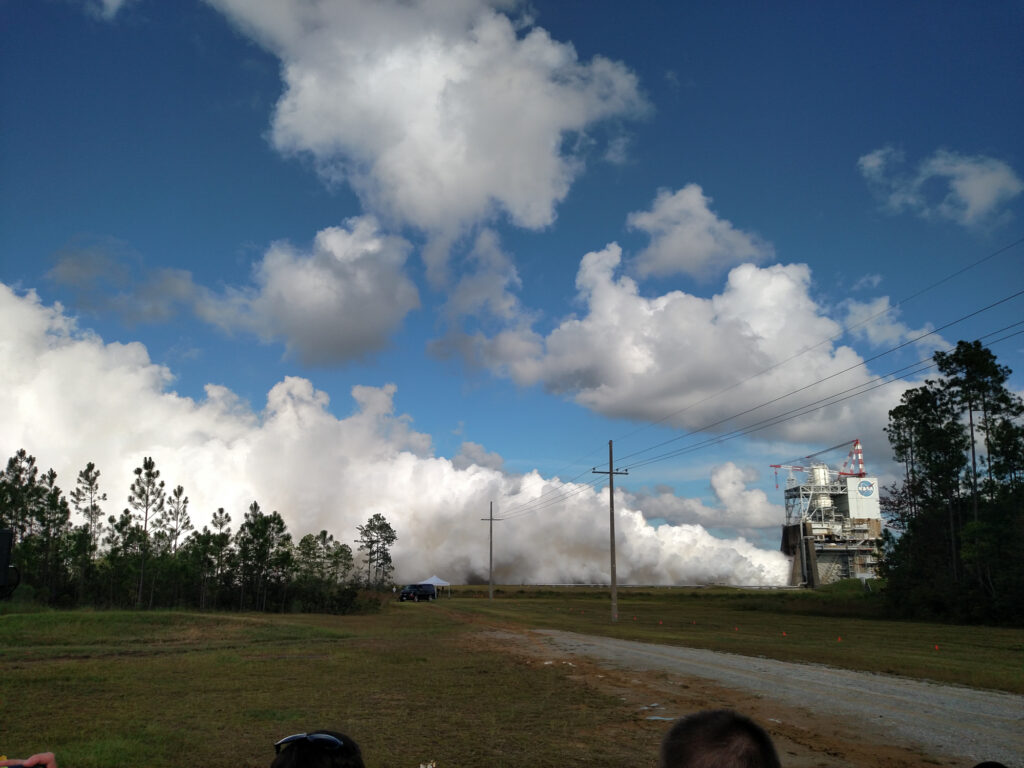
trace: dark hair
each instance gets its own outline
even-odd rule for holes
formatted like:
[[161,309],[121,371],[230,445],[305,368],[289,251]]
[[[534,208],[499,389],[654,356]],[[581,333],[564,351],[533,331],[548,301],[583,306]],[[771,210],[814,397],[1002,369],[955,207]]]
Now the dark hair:
[[780,768],[780,762],[771,739],[764,730],[748,718],[729,710],[709,710],[692,714],[677,721],[664,738],[661,747],[660,768]]
[[290,742],[282,746],[279,753],[271,764],[271,768],[365,768],[359,747],[355,741],[340,732],[326,730],[308,731],[307,736],[328,735],[340,742],[340,747],[331,740],[320,740],[313,738],[301,738]]

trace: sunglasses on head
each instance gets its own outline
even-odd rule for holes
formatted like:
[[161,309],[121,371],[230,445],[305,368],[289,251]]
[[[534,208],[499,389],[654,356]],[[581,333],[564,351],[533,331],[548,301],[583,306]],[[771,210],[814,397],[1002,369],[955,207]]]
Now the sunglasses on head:
[[301,733],[285,737],[274,744],[275,754],[279,754],[282,747],[288,744],[298,741],[308,741],[324,749],[331,750],[338,749],[343,746],[343,742],[336,737],[329,734],[321,733]]

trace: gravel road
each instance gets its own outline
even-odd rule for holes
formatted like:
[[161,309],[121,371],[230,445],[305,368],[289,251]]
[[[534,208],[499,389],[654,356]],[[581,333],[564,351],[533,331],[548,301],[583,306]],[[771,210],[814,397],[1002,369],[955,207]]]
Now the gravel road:
[[931,683],[899,677],[853,671],[812,664],[801,664],[681,647],[643,643],[553,630],[534,630],[562,653],[585,655],[601,663],[623,669],[666,672],[676,675],[702,678],[731,689],[744,690],[791,706],[831,714],[860,726],[865,732],[894,744],[915,744],[936,755],[948,757],[957,756],[976,761],[996,759],[1010,766],[1024,766],[1024,696]]

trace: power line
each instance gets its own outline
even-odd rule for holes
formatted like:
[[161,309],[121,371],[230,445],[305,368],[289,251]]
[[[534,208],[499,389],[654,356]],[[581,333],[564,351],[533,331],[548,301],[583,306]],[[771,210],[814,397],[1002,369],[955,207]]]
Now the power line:
[[[884,351],[808,384],[744,410],[703,426],[695,431],[705,431],[816,386],[844,374],[865,366],[870,363],[955,325],[1007,302],[1024,294],[1024,289],[1010,295],[911,339],[905,341]],[[684,438],[687,435],[681,435],[623,456],[620,461],[642,454]],[[722,391],[699,402],[704,402],[727,390]],[[682,410],[670,415],[677,415]],[[754,377],[748,377],[745,382]]]
[[[935,367],[935,364],[927,358],[864,383],[765,419],[726,434],[707,438],[697,443],[639,462],[625,466],[629,469],[635,469],[698,450],[730,440],[748,435],[859,396],[879,388]],[[992,345],[1022,334],[1024,330],[1019,330],[987,343]],[[985,335],[981,339],[1023,324],[1024,320]],[[893,378],[887,378],[901,371],[905,372]]]
[[[561,487],[567,487],[585,474],[589,474],[591,470],[584,470],[574,477],[564,481],[559,481],[559,486],[546,491],[533,500],[513,507],[505,514],[505,519],[518,516],[524,508],[536,506],[542,501],[551,496],[561,493]],[[595,485],[597,481],[585,484],[585,486]],[[541,506],[548,506],[546,503]]]
[[813,345],[805,347],[792,355],[711,394],[672,412],[655,421],[643,425],[616,438],[620,441],[666,421],[693,408],[718,397],[744,384],[753,379],[768,373],[825,344],[836,341],[852,331],[894,310],[966,272],[1024,243],[1024,236],[1001,247],[981,258],[949,274],[878,312],[846,328],[834,335],[821,340]]
[[[836,399],[840,394],[863,389],[864,392],[857,392],[851,397],[900,379],[896,378],[870,388],[871,381],[859,384],[857,386],[798,407],[789,411],[759,421],[745,428],[721,435],[710,437],[692,445],[640,462],[629,465],[625,469],[633,469],[736,438],[803,415],[849,398]],[[506,515],[504,519],[523,516],[560,503],[598,484],[599,480],[575,486],[570,490],[566,491],[567,484],[548,492],[544,496],[557,494],[542,503],[537,503],[543,496],[520,507],[514,513]],[[897,372],[910,368],[917,368],[906,373],[903,378],[935,366],[926,359],[927,365],[920,369],[921,362],[895,370]],[[815,408],[808,407],[819,403],[823,404]],[[710,427],[705,425],[699,432]],[[691,435],[683,435],[679,439]]]
[[600,478],[586,483],[577,484],[570,487],[567,483],[563,483],[556,489],[548,493],[560,492],[561,495],[553,497],[539,504],[532,502],[527,502],[513,512],[507,513],[503,519],[514,519],[556,505],[601,483]]
[[[858,328],[1024,242],[1022,237],[951,273],[881,311],[847,328],[842,332],[803,349],[793,355],[712,394],[628,433],[628,437],[724,394],[799,357],[828,342],[837,340],[850,331]],[[678,451],[669,452],[628,466],[639,467],[770,427],[865,393],[879,387],[934,367],[930,364],[917,370],[911,370],[897,378],[870,386],[870,381],[758,422],[749,427],[711,438]],[[879,353],[854,365],[772,399],[699,428],[697,432],[705,431],[811,388],[856,369],[1020,296],[1024,294],[1022,290]],[[575,484],[578,479],[587,473],[584,471],[546,491],[537,498],[510,509],[503,519],[514,519],[558,504],[595,486],[597,481]],[[685,435],[681,435],[626,455],[623,459],[637,456],[693,435],[693,431]],[[595,453],[591,452],[566,465],[570,466]],[[836,400],[837,395],[854,392]],[[920,365],[923,361],[904,368]]]
[[740,437],[742,437],[797,418],[869,392],[934,367],[934,363],[919,367],[920,363],[913,364],[915,370],[909,371],[903,376],[885,380],[876,379],[797,407],[783,413],[763,419],[752,424],[725,434],[708,438],[694,445],[688,446],[626,466],[631,469],[641,467]]
[[[867,393],[884,386],[922,373],[936,366],[929,357],[898,368],[846,389],[831,394],[724,434],[708,437],[693,444],[641,461],[626,465],[625,469],[635,469],[697,451],[763,430]],[[546,492],[536,499],[513,508],[501,519],[511,519],[528,515],[559,504],[599,484],[600,480],[574,485],[569,485],[583,475],[585,471],[575,477]],[[814,386],[840,374],[833,375],[764,403],[697,429],[692,432],[629,455],[635,456],[704,431]],[[1023,320],[982,335],[978,340],[981,341],[1024,324]],[[1024,333],[1017,331],[987,342],[990,346]],[[987,308],[1003,303],[1005,299],[994,303]],[[963,317],[970,317],[986,308]],[[870,359],[884,356],[887,351]],[[913,341],[898,346],[905,346]]]

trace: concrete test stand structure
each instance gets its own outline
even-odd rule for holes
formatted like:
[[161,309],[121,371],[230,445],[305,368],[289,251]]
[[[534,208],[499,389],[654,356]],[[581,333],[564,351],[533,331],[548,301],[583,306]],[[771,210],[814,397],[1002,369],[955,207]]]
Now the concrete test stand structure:
[[[856,440],[842,468],[834,471],[827,464],[815,462],[808,466],[772,465],[775,469],[789,469],[785,491],[786,520],[782,530],[782,551],[793,558],[789,585],[814,587],[847,578],[873,578],[877,576],[878,552],[881,540],[881,519],[877,478],[865,476],[860,440]],[[794,474],[797,470],[806,473],[806,481],[800,482]]]

